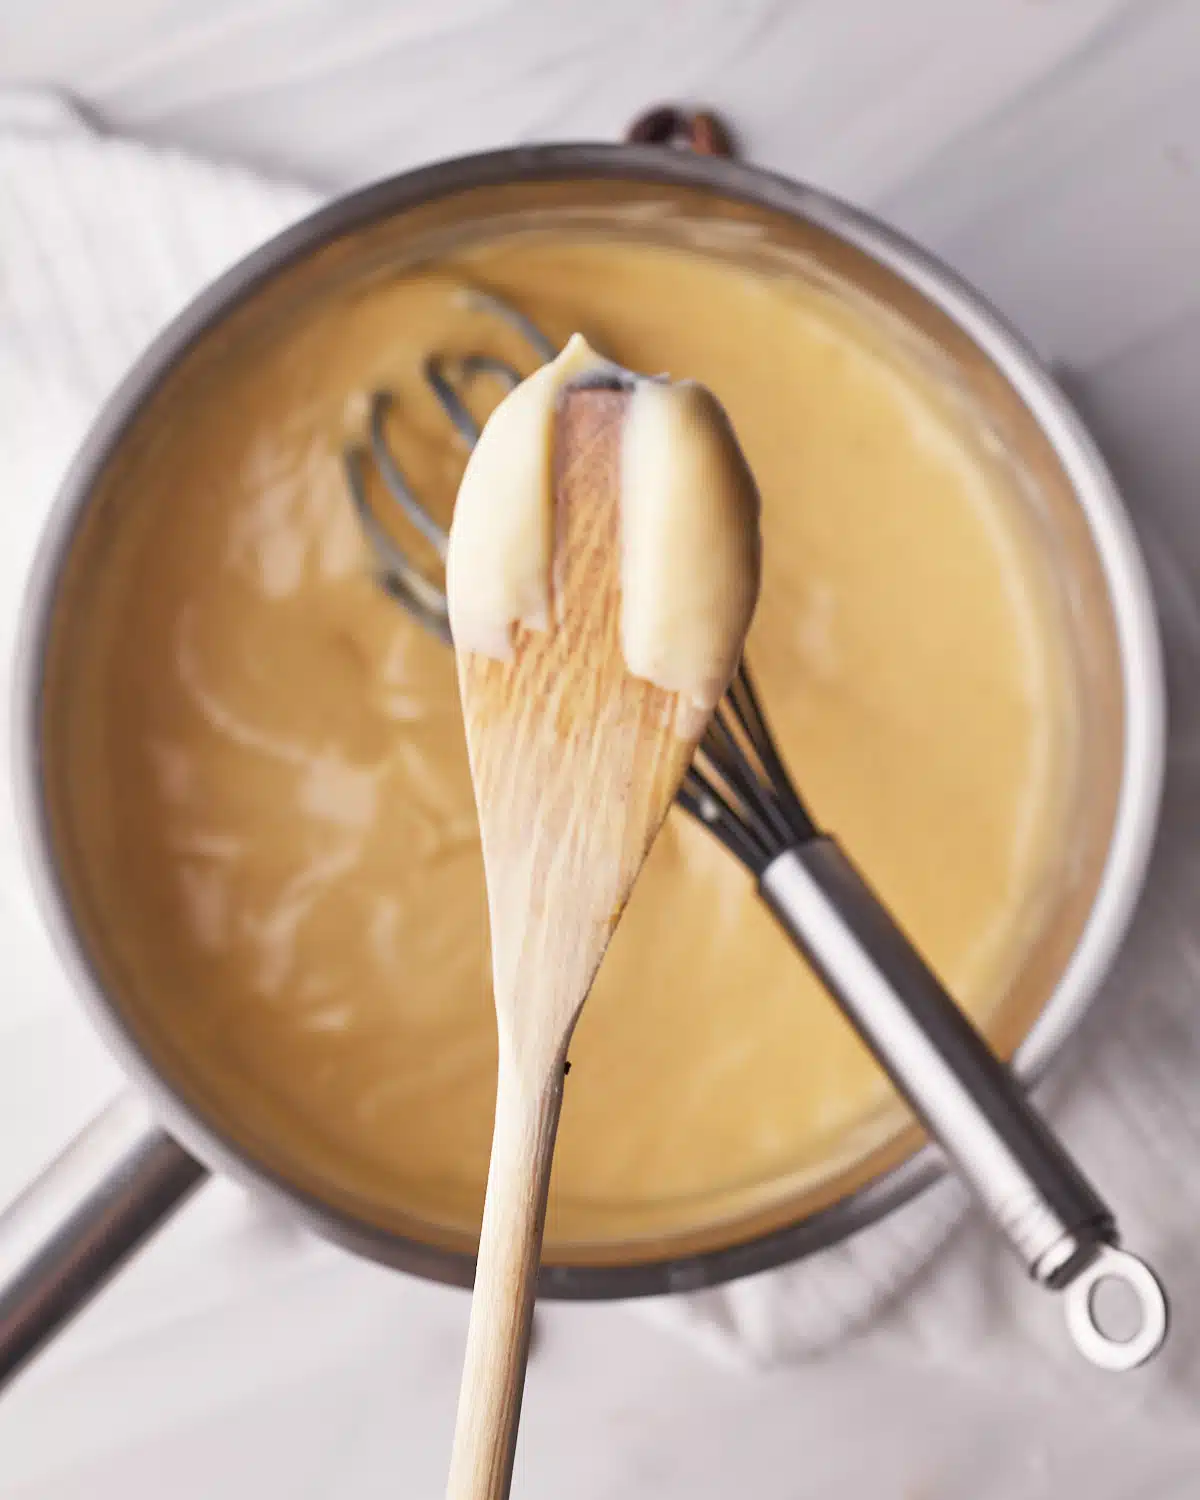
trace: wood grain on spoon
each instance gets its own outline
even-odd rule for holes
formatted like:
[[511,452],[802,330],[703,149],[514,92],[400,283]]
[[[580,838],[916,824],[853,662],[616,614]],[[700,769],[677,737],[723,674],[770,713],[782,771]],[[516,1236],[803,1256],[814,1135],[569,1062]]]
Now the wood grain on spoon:
[[516,627],[511,660],[499,661],[472,652],[459,655],[459,675],[488,885],[500,1059],[494,1139],[448,1493],[449,1500],[492,1500],[509,1492],[552,1156],[562,1098],[567,1046],[584,1000],[642,863],[691,759],[702,724],[684,713],[691,734],[680,735],[677,695],[631,676],[622,655],[619,526],[620,439],[629,393],[585,388],[563,394],[555,436],[554,628],[543,632]]
[[580,1010],[647,852],[674,798],[710,714],[735,667],[756,601],[760,569],[758,492],[724,411],[712,393],[694,384],[639,379],[600,358],[575,334],[558,357],[511,391],[482,432],[460,486],[447,560],[447,588],[488,890],[499,1050],[495,1127],[466,1357],[448,1489],[449,1500],[503,1500],[509,1491],[554,1143],[562,1102],[567,1048]]

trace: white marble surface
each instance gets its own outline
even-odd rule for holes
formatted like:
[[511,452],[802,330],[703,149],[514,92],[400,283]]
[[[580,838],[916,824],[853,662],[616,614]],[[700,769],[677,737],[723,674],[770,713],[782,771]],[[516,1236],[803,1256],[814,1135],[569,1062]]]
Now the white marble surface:
[[[517,140],[614,135],[646,103],[676,96],[705,102],[729,114],[752,158],[866,203],[924,240],[990,294],[1068,374],[1123,483],[1168,609],[1168,659],[1176,710],[1171,770],[1178,812],[1159,857],[1159,876],[1195,857],[1183,812],[1193,789],[1200,706],[1190,688],[1200,647],[1200,527],[1190,526],[1200,464],[1200,4],[1195,0],[666,0],[583,5],[560,0],[212,0],[204,8],[179,0],[0,0],[0,77],[49,81],[72,91],[110,125],[251,162],[334,189],[441,155]],[[5,1500],[101,1500],[265,1495],[279,1500],[439,1495],[466,1313],[465,1298],[368,1268],[306,1239],[219,1187],[209,1190],[0,1405],[0,1496]],[[860,1496],[1040,1500],[1086,1488],[1099,1500],[1164,1500],[1196,1493],[1200,1436],[1186,1419],[1200,1388],[1182,1356],[1173,1388],[1059,1379],[1037,1358],[998,1370],[986,1320],[973,1326],[971,1357],[952,1361],[922,1344],[919,1287],[901,1340],[883,1330],[817,1364],[757,1377],[720,1369],[616,1308],[551,1308],[531,1374],[516,1493],[536,1497]],[[112,1066],[63,1001],[61,1024],[0,1075],[0,1128],[21,1142],[5,1155],[0,1200],[54,1148],[63,1113],[46,1105],[54,1080],[70,1076],[79,1120],[112,1083]],[[33,958],[12,914],[0,913],[7,1024],[20,1028],[22,992],[58,984],[49,961]],[[1004,1279],[1005,1296],[1035,1318],[1036,1293]],[[933,1268],[938,1279],[975,1275],[971,1259]],[[1174,978],[1194,983],[1200,960],[1186,948]]]

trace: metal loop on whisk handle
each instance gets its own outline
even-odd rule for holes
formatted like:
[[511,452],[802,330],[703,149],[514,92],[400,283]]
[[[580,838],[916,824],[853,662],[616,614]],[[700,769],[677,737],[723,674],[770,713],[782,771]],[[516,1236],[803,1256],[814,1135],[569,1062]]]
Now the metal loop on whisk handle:
[[[1115,1217],[1034,1109],[1009,1069],[995,1056],[840,847],[822,835],[778,854],[758,876],[761,896],[865,1040],[898,1089],[970,1187],[1033,1277],[1048,1288],[1065,1291],[1068,1329],[1079,1351],[1094,1364],[1110,1370],[1128,1370],[1148,1360],[1164,1342],[1168,1321],[1167,1297],[1152,1270],[1117,1244]],[[1140,1328],[1128,1340],[1108,1335],[1096,1319],[1096,1289],[1110,1278],[1124,1283],[1137,1298]]]

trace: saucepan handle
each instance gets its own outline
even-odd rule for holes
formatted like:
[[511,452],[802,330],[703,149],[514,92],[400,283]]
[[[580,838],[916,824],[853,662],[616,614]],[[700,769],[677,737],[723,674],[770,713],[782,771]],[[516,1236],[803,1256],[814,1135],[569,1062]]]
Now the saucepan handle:
[[141,1097],[125,1092],[102,1111],[0,1217],[0,1389],[82,1307],[204,1179],[207,1170],[157,1124]]
[[[1131,1368],[1153,1354],[1166,1334],[1166,1297],[1150,1269],[1118,1246],[1114,1215],[1031,1104],[1016,1078],[991,1050],[839,846],[830,838],[819,838],[785,852],[760,877],[761,894],[940,1147],[987,1210],[994,1224],[1039,1283],[1066,1292],[1068,1327],[1084,1356],[1109,1369]],[[1097,1323],[1092,1302],[1098,1281],[1121,1280],[1135,1293],[1141,1312],[1141,1329],[1130,1339],[1108,1338]]]

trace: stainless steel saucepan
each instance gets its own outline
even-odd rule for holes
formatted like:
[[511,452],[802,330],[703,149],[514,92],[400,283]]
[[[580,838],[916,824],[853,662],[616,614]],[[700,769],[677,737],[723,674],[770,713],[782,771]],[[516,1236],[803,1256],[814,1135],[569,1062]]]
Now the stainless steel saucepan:
[[[1016,471],[1070,642],[1072,687],[1081,729],[1069,853],[1045,902],[1046,920],[989,1033],[1024,1082],[1036,1080],[1070,1036],[1105,974],[1138,897],[1157,816],[1164,742],[1163,690],[1154,610],[1140,555],[1108,472],[1073,411],[1024,343],[969,288],[927,254],[866,215],[815,191],[739,163],[630,146],[572,146],[514,150],[469,158],[410,173],[343,199],[270,242],[207,290],[146,353],[107,405],[62,488],[28,592],[16,700],[18,792],[31,871],[45,918],[79,992],[133,1084],[0,1219],[0,1382],[11,1375],[212,1170],[285,1201],[317,1231],[383,1263],[467,1286],[474,1268],[470,1238],[283,1171],[253,1134],[209,1107],[180,1057],[150,1035],[72,854],[76,832],[60,749],[70,732],[73,695],[72,630],[86,629],[88,589],[122,520],[122,479],[129,454],[152,435],[182,381],[247,357],[257,335],[359,282],[522,228],[560,229],[692,247],[764,274],[809,276],[877,309],[897,331],[936,359],[977,410]],[[942,1171],[938,1155],[907,1125],[821,1181],[746,1215],[655,1240],[548,1248],[540,1289],[548,1296],[598,1299],[693,1289],[791,1260],[838,1240],[903,1203]]]

